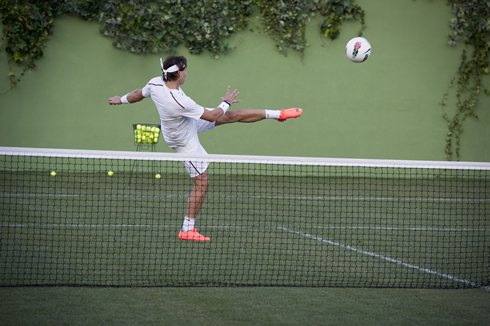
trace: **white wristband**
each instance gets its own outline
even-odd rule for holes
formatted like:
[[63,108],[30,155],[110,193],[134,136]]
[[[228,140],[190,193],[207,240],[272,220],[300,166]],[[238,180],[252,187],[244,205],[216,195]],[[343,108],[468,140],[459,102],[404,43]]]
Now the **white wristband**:
[[124,104],[130,104],[130,103],[127,98],[127,95],[129,94],[127,94],[122,97],[121,98],[121,103]]
[[224,111],[223,113],[224,115],[229,108],[230,106],[228,103],[224,102],[223,102],[217,107],[220,108]]

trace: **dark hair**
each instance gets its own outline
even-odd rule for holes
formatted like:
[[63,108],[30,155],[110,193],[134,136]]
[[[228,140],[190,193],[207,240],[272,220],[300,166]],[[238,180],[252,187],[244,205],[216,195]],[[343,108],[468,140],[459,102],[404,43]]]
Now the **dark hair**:
[[[171,55],[173,56],[168,56],[165,60],[163,64],[163,67],[165,70],[174,65],[176,65],[179,67],[179,71],[184,71],[187,66],[187,61],[185,57],[183,56],[175,56]],[[178,79],[178,73],[177,71],[175,72],[169,72],[167,73],[167,77],[166,79],[163,73],[162,71],[163,79],[166,81],[173,81]]]

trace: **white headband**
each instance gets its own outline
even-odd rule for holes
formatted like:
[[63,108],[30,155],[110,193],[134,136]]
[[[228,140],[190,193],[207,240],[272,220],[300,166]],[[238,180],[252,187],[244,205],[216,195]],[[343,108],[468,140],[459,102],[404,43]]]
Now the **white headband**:
[[[180,68],[176,65],[174,65],[165,70],[163,67],[163,63],[162,58],[160,58],[161,68],[164,74],[165,80],[167,77],[167,73],[169,73],[179,71]],[[185,68],[185,65],[184,66]]]

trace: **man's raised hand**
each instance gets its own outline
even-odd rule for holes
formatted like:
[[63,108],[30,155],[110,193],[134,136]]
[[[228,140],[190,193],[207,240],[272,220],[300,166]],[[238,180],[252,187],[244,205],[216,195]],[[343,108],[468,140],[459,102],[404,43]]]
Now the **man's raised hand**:
[[221,97],[221,100],[222,102],[228,100],[232,104],[240,102],[240,100],[235,100],[235,99],[239,94],[239,93],[236,88],[230,95],[230,87],[229,85],[227,89],[226,95],[225,97]]

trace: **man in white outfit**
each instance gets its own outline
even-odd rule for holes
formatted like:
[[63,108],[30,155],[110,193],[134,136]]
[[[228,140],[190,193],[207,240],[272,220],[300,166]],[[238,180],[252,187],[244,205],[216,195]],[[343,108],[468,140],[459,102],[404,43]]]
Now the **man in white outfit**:
[[[169,147],[179,153],[203,155],[207,154],[199,142],[198,133],[207,130],[211,130],[220,125],[237,122],[254,122],[269,118],[284,121],[289,118],[299,117],[302,113],[302,109],[294,108],[283,110],[265,110],[241,109],[234,111],[227,111],[231,105],[241,101],[235,99],[239,93],[236,89],[231,93],[228,86],[225,97],[221,97],[221,104],[216,108],[205,108],[195,103],[190,97],[186,96],[180,86],[184,84],[187,76],[187,59],[182,56],[168,56],[164,62],[160,59],[163,75],[150,80],[146,86],[141,89],[137,89],[121,97],[117,96],[109,98],[109,104],[113,105],[134,103],[149,97],[153,100],[158,110],[161,120],[162,134]],[[209,241],[211,239],[200,235],[194,227],[196,218],[202,206],[209,184],[207,169],[208,163],[195,161],[183,163],[193,181],[194,185],[188,200],[186,214],[182,228],[179,233],[179,240]]]

